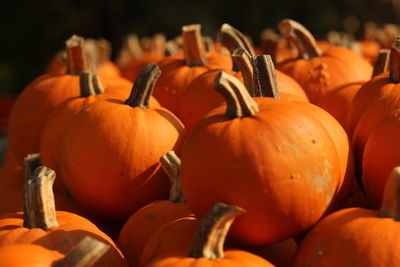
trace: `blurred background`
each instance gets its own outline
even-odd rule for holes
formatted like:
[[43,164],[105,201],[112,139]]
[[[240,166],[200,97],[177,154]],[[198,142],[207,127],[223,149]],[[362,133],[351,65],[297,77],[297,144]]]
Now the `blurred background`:
[[78,34],[88,38],[97,38],[102,37],[112,42],[114,49],[114,59],[125,34],[134,32],[140,37],[162,32],[170,39],[180,34],[181,25],[196,23],[202,24],[203,35],[215,36],[221,24],[226,22],[248,34],[257,45],[260,32],[266,28],[274,28],[281,19],[289,17],[303,23],[318,39],[323,39],[329,30],[349,30],[354,32],[357,38],[362,38],[363,26],[367,21],[375,21],[378,25],[400,22],[400,0],[275,0],[263,1],[252,0],[240,1],[217,0],[213,1],[151,0],[50,0],[35,1],[24,0],[20,1],[2,1],[0,15],[0,94],[17,94],[31,81],[42,73],[47,62],[56,52],[63,48],[65,40],[73,34]]

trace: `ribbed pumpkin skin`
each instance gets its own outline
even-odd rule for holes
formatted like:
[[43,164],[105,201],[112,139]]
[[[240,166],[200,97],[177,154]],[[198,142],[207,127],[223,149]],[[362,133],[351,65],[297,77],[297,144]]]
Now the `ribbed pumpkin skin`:
[[389,72],[385,72],[376,76],[362,86],[355,96],[350,106],[349,112],[347,120],[347,129],[349,137],[352,138],[354,132],[356,128],[359,121],[364,114],[367,109],[376,101],[381,97],[389,94],[393,91],[397,91],[400,87],[398,84],[392,83],[389,77]]
[[331,90],[343,84],[363,80],[367,80],[371,77],[372,71],[372,66],[366,60],[356,53],[348,49],[340,47],[331,47],[324,51],[322,56],[313,58],[309,60],[298,59],[285,61],[279,64],[277,68],[296,80],[305,91],[311,103],[317,103],[321,97]]
[[132,59],[127,66],[123,67],[121,70],[121,76],[131,81],[135,81],[137,77],[140,73],[144,67],[151,63],[157,63],[161,61],[164,57],[152,52],[150,52],[144,51],[140,57],[136,59]]
[[259,245],[277,242],[298,234],[314,224],[327,209],[336,193],[340,182],[341,170],[336,149],[331,137],[322,124],[300,105],[288,101],[271,99],[269,103],[263,99],[254,98],[261,109],[254,116],[231,120],[225,114],[226,105],[216,109],[199,122],[188,137],[182,153],[182,167],[181,171],[183,190],[189,205],[200,219],[215,202],[220,201],[243,207],[247,212],[235,220],[230,231],[230,236],[247,245]]
[[60,169],[66,186],[76,200],[85,208],[102,217],[112,220],[118,220],[125,219],[141,207],[154,200],[167,198],[169,189],[169,180],[160,168],[159,158],[170,150],[179,150],[185,131],[182,124],[173,114],[162,108],[147,109],[133,108],[119,100],[112,99],[94,103],[74,117],[63,136],[60,152]]
[[365,147],[362,165],[363,169],[362,180],[364,189],[368,199],[373,207],[379,207],[382,201],[384,187],[389,176],[394,167],[400,165],[400,154],[398,149],[400,142],[398,137],[400,133],[400,110],[399,108],[385,117],[376,127],[371,133]]
[[0,266],[15,267],[22,267],[26,266],[33,267],[51,267],[53,262],[58,260],[64,257],[64,255],[56,251],[47,249],[42,247],[38,245],[30,244],[20,244],[18,245],[13,245],[5,247],[0,247]]
[[115,264],[115,266],[126,266],[126,262],[112,240],[97,228],[93,223],[82,217],[69,212],[57,211],[57,220],[60,226],[52,228],[46,231],[39,228],[30,229],[23,227],[23,212],[2,214],[0,217],[0,247],[17,244],[36,244],[52,250],[56,250],[62,253],[65,253],[80,241],[83,237],[88,236],[106,243],[110,245],[111,249],[104,256],[106,260],[99,262],[94,266],[110,266],[109,264]]
[[347,119],[351,103],[356,94],[360,89],[365,82],[356,82],[344,85],[334,89],[330,91],[325,95],[318,101],[317,105],[326,111],[334,117],[341,125],[347,132]]
[[214,51],[206,53],[208,60],[205,66],[186,66],[183,55],[175,55],[164,59],[159,64],[162,74],[158,80],[157,84],[155,86],[153,95],[160,103],[164,107],[174,113],[176,113],[177,103],[186,90],[190,83],[198,76],[212,69],[217,69],[232,70],[232,60],[230,56],[221,54]]
[[397,249],[400,245],[399,230],[400,232],[400,223],[390,218],[380,218],[377,211],[359,208],[351,208],[338,211],[326,217],[313,228],[307,235],[300,245],[293,267],[320,266],[328,267],[347,266],[361,267],[392,266],[400,266],[400,256]]
[[10,114],[9,123],[9,138],[10,146],[12,147],[17,159],[21,162],[26,155],[30,153],[37,153],[39,150],[39,143],[41,131],[47,116],[57,105],[69,98],[79,96],[79,76],[69,75],[57,75],[55,76],[48,76],[37,81],[30,85],[20,94],[15,103]]
[[[191,130],[197,122],[209,112],[223,103],[223,98],[215,90],[214,82],[215,78],[222,69],[217,69],[206,72],[194,79],[182,96],[178,101],[176,114],[182,121],[187,129]],[[301,101],[308,102],[308,99],[304,91],[295,80],[283,73],[277,70],[276,75],[278,87],[280,91],[282,100],[283,99],[297,101]],[[243,80],[241,72],[225,71],[241,80]],[[291,97],[293,94],[295,97]]]
[[163,226],[179,218],[194,215],[186,203],[177,203],[167,200],[159,200],[151,203],[145,206],[132,215],[125,223],[120,233],[118,240],[118,244],[121,250],[124,254],[127,260],[131,266],[137,266],[141,254],[144,248],[144,245],[157,230]]

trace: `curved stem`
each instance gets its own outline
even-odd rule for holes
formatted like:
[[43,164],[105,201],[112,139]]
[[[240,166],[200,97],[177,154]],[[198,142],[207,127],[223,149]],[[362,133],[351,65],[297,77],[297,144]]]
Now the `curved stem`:
[[67,267],[72,266],[89,267],[94,265],[110,248],[110,246],[102,242],[87,236],[86,236],[77,244],[67,252],[65,256],[61,259],[53,263],[51,267]]
[[214,50],[214,42],[212,37],[210,36],[203,36],[203,40],[205,48],[206,51],[210,51]]
[[375,62],[373,71],[372,78],[380,74],[388,71],[389,70],[390,54],[390,50],[388,49],[381,49]]
[[260,97],[272,97],[277,99],[280,98],[279,92],[277,84],[276,73],[271,57],[268,55],[258,56],[254,57],[252,62],[253,64],[254,86],[255,95],[253,96]]
[[390,78],[393,83],[399,83],[400,81],[400,37],[396,37],[391,47],[390,54]]
[[241,207],[227,205],[219,202],[215,204],[213,208],[207,212],[207,213],[201,220],[197,229],[191,249],[189,253],[189,257],[199,258],[204,257],[210,260],[224,257],[224,252],[223,248],[226,236],[231,225],[237,216],[245,212]]
[[392,218],[397,221],[400,221],[400,167],[394,168],[387,181],[384,190],[383,199],[382,204],[379,210],[379,216],[382,217]]
[[132,107],[139,107],[143,109],[149,108],[150,106],[149,102],[156,82],[160,75],[161,75],[161,71],[159,67],[155,63],[151,63],[147,65],[139,75],[135,81],[133,88],[129,97],[129,98],[124,102]]
[[181,52],[181,50],[178,44],[173,40],[170,40],[166,42],[166,54],[169,56],[177,54]]
[[163,56],[165,54],[166,46],[166,38],[164,34],[158,33],[159,34],[155,34],[151,39],[150,46],[150,51],[155,54],[159,56]]
[[276,63],[276,55],[279,37],[278,34],[276,34],[274,30],[270,29],[266,29],[261,32],[260,38],[260,42],[261,48],[264,54],[270,55],[274,63]]
[[216,91],[220,93],[225,100],[227,104],[226,116],[233,119],[253,116],[259,110],[256,102],[252,99],[244,85],[237,79],[235,77],[224,72],[220,72],[215,79],[215,87]]
[[207,58],[205,52],[204,45],[201,34],[200,29],[201,31],[201,25],[197,24],[184,26],[182,28],[183,47],[184,55],[186,61],[186,65],[191,66],[204,66],[207,62]]
[[169,200],[176,203],[182,203],[186,202],[184,198],[183,190],[182,188],[180,174],[180,168],[181,162],[178,156],[176,155],[174,151],[169,151],[171,152],[168,152],[160,158],[160,160],[162,167],[168,176],[170,180],[171,184],[171,188],[170,193]]
[[312,58],[317,57],[322,55],[322,53],[316,42],[315,38],[312,35],[304,26],[297,22],[293,20],[289,19],[284,19],[279,23],[278,27],[282,35],[289,40],[295,44],[298,49],[300,57],[307,60]]
[[245,86],[251,96],[255,96],[254,92],[253,79],[253,70],[252,61],[250,56],[247,51],[243,48],[237,48],[233,53],[231,57],[232,57],[234,64],[238,67],[242,74],[244,83]]
[[98,75],[97,74],[93,74],[92,77],[92,81],[95,94],[95,95],[104,93],[105,91],[103,86],[100,80]]
[[84,49],[84,40],[81,36],[73,35],[72,37],[65,42],[66,46],[67,60],[67,74],[72,74],[72,75],[81,73],[88,70],[87,62]]
[[226,24],[223,24],[218,35],[219,41],[222,45],[226,47],[231,53],[231,54],[237,49],[241,47],[247,50],[247,51],[251,56],[255,56],[255,53],[253,47],[248,39],[245,35],[235,28],[230,25],[225,23]]
[[40,154],[38,153],[31,153],[33,154],[29,154],[24,158],[23,165],[25,181],[27,181],[30,177],[35,169],[41,165],[42,164]]
[[102,39],[97,40],[96,45],[97,43],[98,56],[97,60],[97,64],[100,64],[105,62],[110,61],[111,58],[112,46],[110,42],[106,40],[101,38]]
[[92,96],[96,94],[95,91],[93,84],[93,76],[91,73],[85,72],[81,72],[80,75],[80,97],[87,97]]
[[139,58],[142,54],[143,52],[137,35],[135,34],[130,34],[126,39],[126,45],[132,57],[135,59]]
[[24,227],[31,228],[40,228],[46,230],[58,226],[56,215],[54,196],[52,189],[55,177],[56,176],[54,171],[44,166],[37,167],[24,186],[24,202]]

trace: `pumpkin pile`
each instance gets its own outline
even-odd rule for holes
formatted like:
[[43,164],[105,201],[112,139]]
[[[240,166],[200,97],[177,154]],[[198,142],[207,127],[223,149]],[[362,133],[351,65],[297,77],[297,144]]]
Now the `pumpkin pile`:
[[202,35],[200,25],[183,25],[181,36],[170,41],[162,34],[140,38],[129,34],[115,64],[110,60],[111,46],[105,39],[86,39],[75,35],[67,40],[64,49],[51,59],[44,74],[32,81],[17,98],[9,118],[9,146],[0,174],[0,266],[133,266],[137,267],[192,266],[337,266],[400,266],[400,257],[395,249],[400,241],[396,234],[400,227],[400,154],[396,144],[400,144],[400,97],[397,86],[400,81],[400,37],[377,39],[370,28],[365,40],[355,42],[345,34],[329,32],[327,40],[316,40],[302,24],[286,18],[277,24],[280,34],[271,29],[263,30],[258,48],[244,33],[228,24],[222,24],[215,41]]

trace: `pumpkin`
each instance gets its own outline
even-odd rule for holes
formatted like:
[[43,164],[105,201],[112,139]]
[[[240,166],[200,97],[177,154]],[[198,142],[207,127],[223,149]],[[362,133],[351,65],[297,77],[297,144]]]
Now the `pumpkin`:
[[371,132],[365,147],[363,156],[362,167],[362,184],[368,199],[373,207],[376,208],[380,206],[382,202],[384,189],[387,179],[392,169],[400,164],[400,155],[397,150],[398,138],[397,138],[400,131],[399,119],[400,117],[400,110],[398,109],[385,116],[382,120]]
[[67,189],[82,207],[104,218],[115,221],[125,219],[133,213],[151,201],[166,198],[168,194],[168,180],[165,174],[160,169],[159,158],[172,149],[179,151],[185,132],[183,125],[172,113],[165,109],[149,106],[150,95],[157,80],[161,73],[157,65],[151,63],[142,72],[135,82],[130,96],[125,102],[117,99],[98,101],[84,109],[72,119],[66,130],[61,141],[60,152],[60,169]]
[[40,134],[47,115],[58,105],[65,100],[79,95],[79,76],[75,75],[80,72],[85,71],[87,67],[83,51],[83,39],[75,35],[66,41],[67,51],[68,74],[51,76],[47,75],[42,78],[38,78],[21,93],[17,99],[11,111],[9,119],[9,143],[13,150],[18,161],[22,162],[23,158],[28,154],[38,152],[39,148],[39,144]]
[[[252,99],[239,81],[232,76],[222,73],[216,78],[216,86],[227,103],[211,112],[197,124],[188,137],[182,152],[182,165],[181,172],[183,189],[189,205],[198,217],[202,217],[217,200],[241,206],[248,211],[236,220],[231,229],[231,237],[242,243],[249,245],[260,245],[277,242],[298,234],[310,227],[326,212],[341,183],[341,170],[335,145],[326,129],[302,104],[265,97]],[[310,203],[311,211],[305,203]]]
[[47,64],[45,68],[45,72],[46,74],[55,75],[62,74],[66,72],[67,71],[66,60],[66,51],[62,50],[60,51],[58,51],[50,60]]
[[127,260],[131,266],[137,266],[141,254],[145,244],[156,230],[164,225],[169,223],[179,218],[193,215],[192,212],[185,202],[180,183],[180,160],[172,150],[160,158],[163,168],[171,179],[171,188],[169,200],[160,200],[150,203],[139,210],[128,219],[124,225],[119,235],[118,242],[119,247],[126,257]]
[[357,126],[360,120],[364,114],[367,109],[376,101],[381,97],[390,94],[390,93],[398,90],[398,84],[400,80],[400,36],[393,44],[390,53],[389,72],[385,72],[381,74],[376,76],[362,86],[355,96],[351,104],[347,120],[347,127],[348,131],[350,137],[352,137]]
[[400,212],[399,210],[400,170],[397,166],[393,171],[385,186],[384,199],[379,210],[375,210],[360,208],[350,208],[341,210],[331,214],[320,221],[307,235],[300,245],[293,266],[346,266],[350,265],[356,267],[389,266],[400,266],[400,257],[395,248],[400,244],[399,232],[399,224]]
[[93,266],[104,254],[109,248],[109,246],[99,241],[86,236],[75,246],[64,255],[57,251],[47,249],[38,245],[32,244],[24,244],[12,245],[0,248],[0,266],[18,267],[20,266],[41,267],[56,267],[79,266],[86,267]]
[[[121,72],[122,76],[130,81],[134,81],[140,73],[144,67],[151,63],[157,63],[161,61],[164,57],[166,47],[166,37],[162,34],[156,34],[151,38],[148,49],[143,51],[140,47],[140,44],[128,46],[128,48],[137,49],[140,51],[138,52],[132,51],[131,53],[133,58],[124,66],[122,67]],[[128,40],[128,42],[133,42],[137,41],[137,36],[132,36],[129,38],[135,38],[132,40]]]
[[65,253],[83,237],[87,235],[109,244],[113,248],[106,254],[107,261],[102,262],[95,266],[106,266],[113,263],[117,266],[125,266],[126,263],[113,241],[96,227],[93,223],[82,217],[73,213],[55,210],[54,196],[52,192],[52,186],[55,178],[55,174],[52,170],[42,166],[35,169],[32,175],[26,181],[24,185],[24,207],[23,212],[5,213],[0,216],[0,246],[5,246],[15,244],[25,244],[34,243],[60,252]]
[[[168,225],[161,231],[155,233],[146,245],[145,250],[149,250],[154,252],[153,257],[149,258],[148,262],[141,262],[141,266],[145,266],[143,263],[147,264],[152,267],[171,266],[273,266],[271,263],[251,253],[241,250],[228,250],[224,251],[224,242],[228,231],[234,219],[245,211],[241,208],[220,203],[216,203],[204,217],[198,222],[195,220],[180,221],[178,220]],[[178,228],[180,225],[185,227]],[[190,240],[192,240],[190,247]]]
[[[186,91],[178,102],[176,114],[182,121],[187,129],[191,130],[198,121],[210,111],[215,108],[223,102],[223,98],[215,91],[214,84],[215,78],[221,70],[217,69],[206,72],[195,79],[188,87]],[[257,96],[253,90],[253,70],[252,59],[248,53],[242,48],[238,48],[232,55],[233,62],[240,70],[240,72],[226,72],[237,77],[242,80],[252,96]],[[285,74],[279,71],[276,71],[276,75],[277,83],[283,98],[285,99],[299,101],[308,101],[306,95],[297,82]]]
[[200,25],[190,25],[182,27],[183,47],[184,55],[176,55],[166,58],[159,63],[161,70],[163,74],[156,85],[154,91],[154,97],[159,101],[162,106],[175,113],[177,108],[176,104],[186,90],[188,85],[197,77],[203,73],[213,69],[232,69],[232,62],[230,57],[226,55],[220,54],[214,51],[209,52],[205,52],[203,43],[201,38]]
[[311,103],[317,103],[321,97],[331,90],[343,84],[363,80],[368,80],[372,72],[372,67],[366,60],[356,53],[348,49],[340,47],[331,47],[322,52],[310,32],[297,22],[289,19],[285,19],[280,22],[278,26],[281,34],[294,43],[299,52],[298,58],[288,60],[279,64],[277,68],[295,79],[305,91]]

